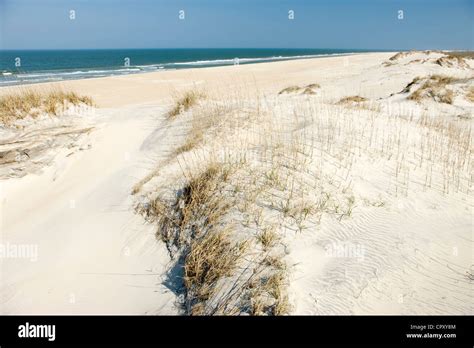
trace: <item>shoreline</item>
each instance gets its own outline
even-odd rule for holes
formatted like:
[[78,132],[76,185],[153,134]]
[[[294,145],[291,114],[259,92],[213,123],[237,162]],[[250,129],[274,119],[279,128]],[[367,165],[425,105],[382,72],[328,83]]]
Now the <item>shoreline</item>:
[[[169,70],[155,71],[122,75],[44,82],[0,87],[0,96],[19,90],[29,89],[33,90],[54,89],[74,90],[80,93],[88,95],[95,99],[98,107],[109,107],[150,102],[157,99],[144,95],[139,98],[130,96],[117,99],[109,95],[124,92],[128,89],[133,90],[138,87],[143,87],[145,83],[151,88],[153,84],[164,83],[170,83],[170,89],[179,92],[181,85],[189,85],[189,79],[197,85],[205,84],[210,80],[214,85],[217,75],[224,75],[222,81],[246,80],[247,84],[258,80],[259,75],[264,75],[268,72],[278,73],[278,70],[293,66],[298,69],[306,65],[316,68],[325,66],[338,61],[343,64],[348,64],[354,60],[358,62],[366,57],[370,58],[376,55],[389,57],[396,52],[371,52],[369,53],[360,53],[323,56],[315,58],[303,58],[265,62],[248,63],[239,65],[225,65],[206,67],[197,67]],[[292,82],[282,78],[278,83],[278,89],[285,82]],[[157,97],[165,97],[161,92]],[[346,58],[349,62],[344,61]]]
[[[90,79],[114,77],[124,77],[126,76],[169,71],[226,67],[238,65],[245,65],[271,63],[292,61],[350,56],[365,54],[380,53],[393,53],[397,51],[372,51],[370,52],[359,52],[333,53],[309,55],[291,56],[253,57],[243,58],[207,60],[147,64],[143,65],[115,66],[111,67],[103,66],[84,68],[57,69],[47,70],[34,70],[17,73],[6,70],[2,70],[3,76],[11,76],[24,75],[28,77],[39,77],[43,74],[46,76],[77,75],[77,78],[59,78],[54,80],[34,81],[35,80],[17,82],[12,80],[12,84],[1,84],[1,82],[6,82],[8,79],[2,79],[2,75],[0,75],[0,89],[10,87],[23,87],[40,84],[57,83]],[[108,75],[89,76],[87,74],[106,74]],[[178,67],[165,68],[168,65]],[[155,69],[147,70],[151,68]]]
[[[223,55],[219,57],[212,58],[212,51],[205,57],[196,56],[194,61],[190,56],[187,61],[178,55],[172,60],[156,57],[156,61],[137,64],[126,63],[118,65],[100,65],[99,60],[97,65],[92,66],[70,67],[39,68],[22,72],[17,69],[11,69],[4,67],[0,70],[0,88],[11,86],[23,86],[32,84],[56,82],[94,78],[99,77],[122,76],[152,72],[211,67],[238,65],[244,65],[258,63],[286,61],[291,60],[341,56],[369,53],[381,53],[393,51],[383,51],[355,50],[344,52],[337,52],[346,50],[332,49],[291,49],[291,51],[301,51],[296,54],[292,55],[282,49],[217,49],[215,50],[234,51],[242,50],[253,51],[269,50],[268,56],[252,56],[248,52],[242,57],[231,57]],[[113,51],[122,52],[124,56],[131,51],[162,51],[158,49],[137,49],[133,50],[121,49],[114,50],[89,50],[90,51]],[[8,53],[17,52],[64,52],[61,50],[3,50]],[[305,50],[316,50],[327,51],[327,53],[316,53],[306,54]],[[8,79],[18,76],[26,80],[19,81]],[[182,49],[182,51],[194,51],[191,49]],[[196,51],[203,50],[213,50],[211,49],[196,49]],[[69,50],[79,52],[87,50]],[[45,57],[35,58],[45,60]],[[7,59],[13,59],[13,55]],[[78,77],[70,77],[75,74]]]

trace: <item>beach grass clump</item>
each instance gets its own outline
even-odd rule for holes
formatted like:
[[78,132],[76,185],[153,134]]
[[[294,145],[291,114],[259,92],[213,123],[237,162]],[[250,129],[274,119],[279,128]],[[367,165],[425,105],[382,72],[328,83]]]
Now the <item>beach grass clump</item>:
[[184,283],[186,288],[187,298],[187,312],[192,315],[200,315],[207,314],[205,308],[205,302],[210,299],[217,287],[219,281],[224,278],[231,276],[246,248],[246,243],[242,242],[238,243],[234,242],[230,236],[230,231],[211,231],[199,239],[195,240],[191,243],[189,253],[186,255],[184,263]]
[[294,85],[295,86],[290,86],[283,89],[278,93],[279,95],[284,94],[295,93],[300,91],[301,89],[301,87]]
[[249,285],[250,290],[249,295],[249,314],[254,316],[275,315],[273,316],[286,315],[290,312],[291,308],[289,301],[288,295],[286,290],[287,286],[287,276],[283,267],[279,269],[267,270],[266,274],[262,276],[250,284]]
[[261,244],[263,246],[264,250],[267,250],[272,247],[279,238],[278,234],[276,233],[275,228],[269,227],[267,227],[257,234],[257,239]]
[[286,280],[285,273],[281,271],[275,273],[270,277],[268,279],[265,285],[268,290],[267,290],[274,299],[274,303],[272,307],[272,314],[277,316],[286,314],[290,311],[290,307],[286,290]]
[[183,306],[185,313],[191,315],[207,315],[219,310],[217,304],[207,306],[207,302],[216,293],[221,290],[219,283],[221,279],[231,275],[235,267],[246,249],[246,241],[234,239],[232,225],[224,218],[234,204],[232,197],[224,192],[226,186],[232,173],[232,168],[221,163],[215,162],[210,162],[200,172],[190,176],[187,183],[178,192],[174,200],[168,201],[160,196],[155,198],[149,205],[138,209],[150,220],[158,220],[159,228],[157,232],[158,237],[165,243],[169,252],[172,257],[178,256],[183,268],[183,283],[185,290],[185,299]]
[[204,95],[201,91],[191,90],[185,92],[181,95],[176,98],[175,99],[173,107],[168,111],[167,116],[168,119],[173,119],[182,113],[188,111],[192,107],[197,104],[198,100],[204,97]]
[[308,85],[304,88],[316,89],[320,88],[320,85],[316,83],[313,83]]
[[341,98],[341,99],[336,103],[340,105],[355,104],[360,103],[368,101],[368,99],[367,98],[356,95],[352,96],[349,96]]
[[6,125],[12,125],[15,121],[30,117],[35,118],[44,113],[56,116],[63,112],[68,105],[78,105],[82,104],[92,106],[93,102],[91,98],[87,96],[82,96],[70,91],[55,90],[48,92],[39,92],[31,90],[26,90],[19,92],[0,96],[0,123]]
[[203,134],[201,129],[197,128],[192,128],[191,130],[186,137],[185,142],[176,149],[174,153],[177,155],[193,150],[195,148],[202,142],[203,138]]
[[314,83],[306,86],[301,94],[312,95],[316,94],[316,90],[320,88],[320,85],[316,83]]
[[451,51],[453,52],[449,52],[447,55],[451,57],[462,57],[468,59],[474,59],[474,51]]
[[198,112],[192,114],[191,126],[186,135],[184,142],[178,147],[174,151],[174,155],[178,155],[183,153],[188,152],[194,149],[203,142],[205,133],[212,125],[212,120],[211,116],[207,115],[203,115]]
[[316,90],[320,88],[320,85],[316,83],[311,83],[313,84],[309,84],[306,86],[302,87],[295,85],[287,87],[283,89],[278,93],[279,95],[284,94],[290,94],[300,92],[303,94],[310,95],[316,94]]
[[442,67],[446,67],[451,68],[449,67],[460,68],[469,68],[469,65],[465,59],[465,57],[470,57],[468,56],[457,55],[455,54],[449,53],[444,56],[437,59],[436,59],[435,63],[441,66]]
[[[417,89],[410,94],[407,99],[413,101],[420,102],[425,99],[432,99],[436,101],[441,103],[452,104],[454,100],[454,95],[453,91],[447,88],[447,86],[457,81],[458,79],[452,77],[441,75],[431,75],[428,77],[423,79],[417,76],[402,92],[410,92],[415,85],[420,85]],[[421,84],[420,81],[425,81]]]
[[410,53],[408,52],[399,52],[389,58],[389,61],[397,61],[397,60],[405,57]]
[[470,87],[466,95],[466,99],[469,101],[474,103],[474,87]]
[[226,182],[230,173],[230,169],[219,163],[213,162],[208,164],[201,172],[192,175],[184,186],[178,190],[175,197],[170,201],[159,195],[145,205],[141,205],[137,207],[138,212],[143,214],[149,221],[158,221],[158,238],[165,242],[171,255],[179,253],[188,247],[193,239],[198,239],[212,229],[220,225],[220,220],[232,206],[231,198],[221,193],[222,187]]

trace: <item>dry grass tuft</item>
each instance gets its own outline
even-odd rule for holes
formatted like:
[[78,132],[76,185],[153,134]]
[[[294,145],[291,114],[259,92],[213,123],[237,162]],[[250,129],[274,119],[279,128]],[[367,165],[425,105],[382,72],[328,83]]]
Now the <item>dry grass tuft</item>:
[[466,99],[469,101],[474,103],[474,87],[470,87],[470,89],[468,91],[466,95]]
[[474,51],[453,51],[448,53],[448,56],[461,57],[469,59],[474,59]]
[[204,97],[204,94],[198,91],[193,90],[185,92],[180,96],[176,98],[174,106],[168,111],[167,116],[168,119],[172,119],[182,113],[188,111],[192,107],[197,104],[198,100]]
[[285,88],[278,93],[280,96],[280,94],[295,93],[300,91],[301,89],[301,87],[297,86],[292,86]]
[[274,228],[268,227],[264,228],[261,232],[257,234],[257,239],[262,245],[265,251],[272,247],[279,238]]
[[249,314],[261,316],[262,315],[285,315],[289,313],[291,308],[286,290],[287,282],[286,275],[283,270],[278,270],[268,275],[263,277],[251,287]]
[[222,279],[231,275],[239,260],[244,252],[246,247],[246,242],[234,243],[229,236],[229,230],[222,232],[210,232],[201,238],[192,242],[184,263],[184,279],[187,295],[187,301],[188,313],[193,314],[207,314],[202,305],[214,294],[217,283]]
[[466,61],[464,57],[459,55],[455,55],[450,53],[445,56],[439,58],[434,62],[437,64],[443,67],[468,68],[469,68],[469,64]]
[[342,98],[337,102],[337,104],[342,105],[352,104],[356,103],[360,103],[368,101],[368,99],[367,98],[356,95],[357,96],[350,96]]
[[191,151],[204,142],[206,134],[208,136],[220,128],[220,126],[232,118],[232,108],[226,105],[222,105],[218,103],[208,103],[192,109],[191,113],[190,127],[186,135],[186,137],[183,143],[173,151],[173,158],[180,154]]
[[283,94],[287,94],[300,92],[307,95],[312,95],[316,94],[316,90],[320,88],[320,85],[316,83],[311,83],[313,84],[307,84],[309,85],[303,87],[297,86],[291,86],[286,88],[282,90],[278,93],[279,95]]
[[6,95],[0,97],[0,123],[6,125],[10,125],[19,120],[29,117],[35,118],[44,113],[55,116],[63,112],[68,105],[78,105],[83,104],[92,106],[93,102],[91,98],[86,96],[80,96],[74,92],[66,92],[59,90],[51,91],[47,93],[42,93],[30,90],[26,90],[18,93]]
[[177,155],[190,151],[195,148],[202,142],[203,138],[203,133],[202,128],[198,127],[192,127],[187,136],[186,137],[185,142],[181,145],[174,151],[175,155]]
[[199,238],[218,224],[220,217],[230,208],[230,203],[226,201],[225,197],[220,194],[220,184],[225,183],[229,171],[221,165],[216,163],[211,163],[201,172],[191,177],[186,185],[178,191],[176,197],[172,202],[158,196],[152,200],[149,204],[137,206],[137,210],[145,216],[148,220],[152,221],[157,220],[159,226],[158,237],[165,242],[169,251],[172,256],[181,251],[188,246],[193,238]]
[[[424,99],[432,99],[438,102],[449,104],[452,104],[454,99],[454,94],[452,90],[445,88],[450,84],[457,81],[457,79],[448,76],[438,75],[432,75],[427,78],[425,80],[421,86],[408,96],[408,99],[413,101],[420,102]],[[408,84],[402,92],[406,93],[411,91],[413,87],[420,83],[423,79],[417,76],[410,84]]]
[[314,89],[310,88],[305,88],[302,93],[302,94],[309,95],[315,95],[316,93],[316,91]]
[[272,296],[276,300],[272,308],[273,310],[273,315],[283,315],[288,313],[290,308],[287,295],[285,289],[286,280],[283,272],[277,272],[270,277],[267,281],[266,286],[267,290]]
[[157,196],[150,204],[137,207],[138,211],[145,215],[150,221],[159,220],[158,237],[164,241],[171,256],[179,255],[184,261],[184,272],[183,279],[186,292],[184,307],[188,315],[208,314],[217,308],[211,306],[206,310],[206,302],[219,288],[216,283],[223,277],[229,276],[240,257],[245,252],[246,242],[234,242],[231,237],[231,226],[223,219],[233,204],[232,199],[223,191],[233,169],[220,163],[210,162],[200,173],[194,174],[189,178],[187,184],[179,190],[175,199],[170,201]]
[[389,61],[395,61],[402,58],[406,57],[409,53],[410,52],[399,52],[389,58]]
[[282,260],[281,258],[273,256],[267,256],[263,261],[265,265],[277,270],[284,270],[286,269],[286,265]]

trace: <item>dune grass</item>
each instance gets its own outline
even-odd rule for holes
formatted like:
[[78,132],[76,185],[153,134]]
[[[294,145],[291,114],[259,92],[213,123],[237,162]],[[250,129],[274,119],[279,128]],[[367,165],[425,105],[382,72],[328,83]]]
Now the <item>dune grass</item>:
[[460,57],[474,59],[474,51],[453,51],[448,53],[448,56],[453,57]]
[[300,92],[303,94],[311,95],[316,94],[316,90],[320,88],[320,85],[316,83],[312,83],[302,87],[295,85],[287,87],[283,89],[278,93],[279,95],[284,94],[290,94]]
[[200,239],[195,240],[191,243],[189,253],[186,255],[184,263],[184,279],[187,295],[187,312],[192,315],[199,315],[206,314],[205,303],[213,294],[217,284],[220,280],[226,277],[231,276],[232,272],[237,265],[246,248],[246,242],[234,243],[229,235],[229,231],[213,231],[206,234]]
[[337,104],[343,105],[345,104],[360,103],[368,101],[368,99],[367,98],[356,95],[352,96],[350,96],[344,97],[339,100]]
[[411,51],[401,51],[403,52],[399,52],[389,58],[389,61],[396,61],[409,55],[415,52]]
[[452,67],[465,68],[469,68],[469,65],[466,60],[468,58],[472,58],[472,56],[467,55],[463,55],[453,54],[454,52],[450,53],[449,53],[444,56],[437,59],[436,59],[435,63],[443,67]]
[[441,75],[431,75],[425,78],[416,77],[404,90],[404,92],[410,92],[415,85],[419,84],[420,81],[425,81],[416,90],[409,95],[407,99],[418,102],[420,102],[424,99],[432,99],[438,102],[449,104],[452,104],[454,100],[454,94],[452,90],[445,88],[449,85],[458,80],[452,77]]
[[179,253],[184,248],[188,247],[192,238],[199,238],[217,225],[221,217],[228,211],[232,204],[227,197],[219,194],[222,185],[230,173],[230,169],[226,168],[222,165],[217,163],[209,163],[202,172],[192,174],[188,180],[187,184],[180,190],[180,194],[172,202],[156,197],[147,208],[141,207],[143,213],[152,220],[157,219],[160,227],[158,233],[158,237],[165,242],[171,254]]
[[231,174],[231,169],[213,161],[207,165],[202,172],[192,174],[176,199],[170,202],[157,197],[148,208],[147,216],[158,219],[160,227],[158,231],[159,238],[164,241],[171,255],[180,255],[183,260],[183,280],[186,293],[184,307],[185,313],[191,315],[206,315],[217,308],[206,309],[206,301],[221,289],[217,286],[222,278],[229,276],[246,249],[246,241],[235,241],[232,237],[232,227],[223,219],[233,204],[232,198],[222,192],[223,188]]
[[92,106],[93,102],[91,98],[87,96],[81,96],[74,92],[69,91],[55,90],[47,92],[39,92],[31,90],[24,90],[14,93],[0,96],[0,123],[6,125],[10,125],[19,120],[29,117],[35,118],[44,113],[51,115],[59,115],[69,105],[78,105],[83,104]]
[[265,250],[266,250],[272,247],[279,238],[274,228],[268,227],[267,227],[257,234],[257,239],[262,245],[264,249]]
[[204,97],[203,93],[196,90],[189,90],[180,95],[175,98],[174,104],[167,114],[167,118],[171,120],[178,116],[180,114],[187,111],[192,107],[197,104],[198,100]]
[[282,94],[293,93],[299,92],[301,89],[301,87],[297,86],[290,86],[281,90],[278,94]]
[[466,99],[469,100],[469,101],[474,103],[474,87],[470,87],[466,95]]

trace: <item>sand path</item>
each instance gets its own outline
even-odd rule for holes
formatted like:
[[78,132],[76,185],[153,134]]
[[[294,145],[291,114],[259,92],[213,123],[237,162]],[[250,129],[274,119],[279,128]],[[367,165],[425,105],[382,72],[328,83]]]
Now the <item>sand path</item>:
[[134,214],[130,189],[149,169],[159,151],[155,148],[151,155],[150,139],[156,139],[153,132],[161,120],[157,107],[138,106],[118,109],[101,109],[97,111],[97,127],[87,140],[91,145],[90,149],[78,152],[69,157],[59,158],[40,175],[31,175],[2,182],[2,232],[1,237],[3,245],[37,245],[37,257],[23,258],[2,258],[2,277],[0,312],[5,313],[61,314],[68,313],[105,313],[116,314],[173,313],[174,295],[162,283],[160,276],[165,269],[168,257],[164,248],[155,241],[152,227],[144,225],[142,218]]

